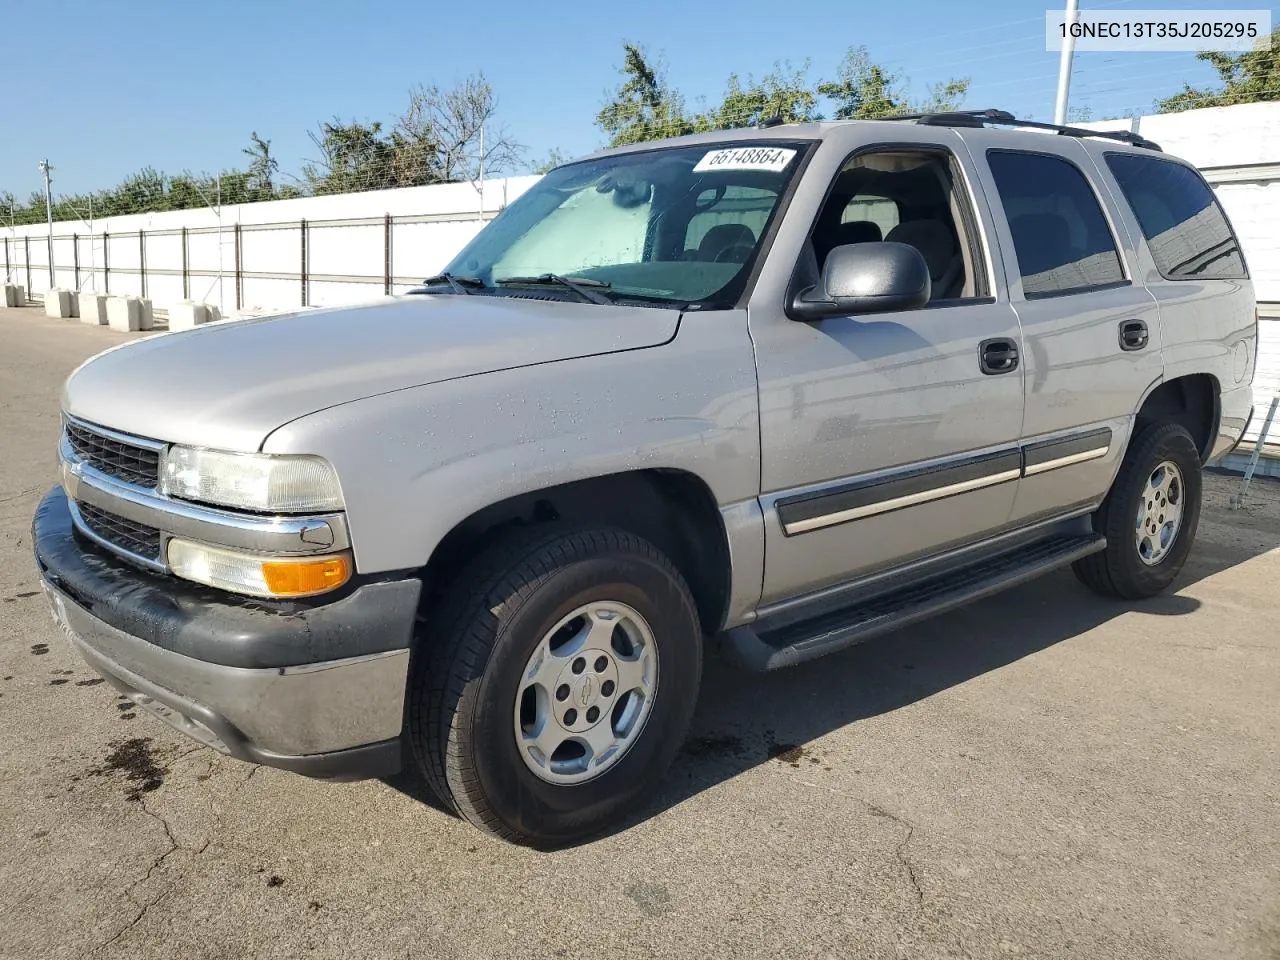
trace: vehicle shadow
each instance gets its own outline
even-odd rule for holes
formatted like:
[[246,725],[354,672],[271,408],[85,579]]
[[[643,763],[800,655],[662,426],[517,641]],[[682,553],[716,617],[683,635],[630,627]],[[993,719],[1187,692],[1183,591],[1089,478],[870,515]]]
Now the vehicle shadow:
[[[1253,525],[1245,513],[1226,518],[1217,514],[1212,538],[1202,537],[1170,593],[1144,601],[1130,602],[1100,598],[1081,585],[1066,569],[940,617],[871,640],[843,652],[787,670],[766,674],[747,673],[714,654],[707,657],[698,709],[689,736],[655,801],[617,829],[649,819],[697,794],[774,758],[795,761],[804,745],[835,730],[898,709],[1073,638],[1126,613],[1179,617],[1198,610],[1201,602],[1184,594],[1186,588],[1280,546],[1280,527]],[[1232,528],[1246,532],[1233,537]]]
[[[1202,534],[1172,592],[1146,601],[1129,602],[1100,598],[1081,585],[1066,569],[939,617],[874,639],[840,653],[775,673],[753,674],[731,664],[709,647],[698,706],[689,736],[654,801],[601,836],[619,833],[775,757],[787,761],[800,756],[804,745],[831,732],[911,704],[1073,638],[1126,613],[1179,617],[1198,610],[1201,602],[1181,592],[1190,586],[1280,546],[1280,523],[1255,524],[1248,515],[1214,511],[1212,537]],[[413,771],[386,781],[400,791],[435,808],[446,809]]]

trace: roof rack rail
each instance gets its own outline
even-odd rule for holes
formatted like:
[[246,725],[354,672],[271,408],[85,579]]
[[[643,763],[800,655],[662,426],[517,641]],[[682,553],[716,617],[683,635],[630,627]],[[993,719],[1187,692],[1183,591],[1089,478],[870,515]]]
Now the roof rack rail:
[[1148,149],[1162,152],[1162,148],[1156,143],[1130,131],[1101,131],[1016,118],[1010,112],[994,109],[909,114],[888,118],[894,120],[910,120],[923,125],[980,128],[990,124],[1053,131],[1060,135],[1109,139]]

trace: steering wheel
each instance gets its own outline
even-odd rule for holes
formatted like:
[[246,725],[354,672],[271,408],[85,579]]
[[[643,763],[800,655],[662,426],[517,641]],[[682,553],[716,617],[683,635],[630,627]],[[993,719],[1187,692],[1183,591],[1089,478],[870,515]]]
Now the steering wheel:
[[734,243],[717,252],[713,259],[714,263],[745,263],[750,256],[754,249],[754,245],[745,243]]
[[704,190],[695,197],[693,205],[695,212],[703,212],[713,207],[721,201],[726,193],[727,185],[722,183],[710,189],[713,193],[709,198],[704,200],[703,195],[708,191]]

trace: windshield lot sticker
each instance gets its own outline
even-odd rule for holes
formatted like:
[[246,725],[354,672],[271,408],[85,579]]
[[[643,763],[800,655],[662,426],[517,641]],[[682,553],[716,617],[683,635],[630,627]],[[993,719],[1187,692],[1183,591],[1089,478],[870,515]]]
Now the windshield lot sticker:
[[796,153],[795,149],[764,147],[740,147],[710,151],[704,155],[693,168],[694,172],[704,172],[726,170],[751,170],[777,172],[783,171]]

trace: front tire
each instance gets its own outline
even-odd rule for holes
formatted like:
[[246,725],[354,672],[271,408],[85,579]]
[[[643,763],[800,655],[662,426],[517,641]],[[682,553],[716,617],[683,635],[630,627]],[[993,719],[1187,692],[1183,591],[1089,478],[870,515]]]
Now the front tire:
[[1107,549],[1077,561],[1072,568],[1083,583],[1099,594],[1129,599],[1141,599],[1162,593],[1179,574],[1192,548],[1201,511],[1202,469],[1198,451],[1187,429],[1177,424],[1150,424],[1133,438],[1111,489],[1093,520],[1095,530],[1107,536]]
[[639,807],[675,757],[691,720],[700,680],[702,638],[693,600],[676,566],[647,541],[621,530],[604,529],[573,532],[550,530],[502,542],[470,564],[451,587],[437,614],[429,617],[410,683],[409,738],[415,758],[431,788],[463,817],[482,830],[508,840],[539,845],[562,844],[589,837]]

